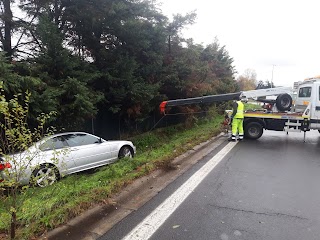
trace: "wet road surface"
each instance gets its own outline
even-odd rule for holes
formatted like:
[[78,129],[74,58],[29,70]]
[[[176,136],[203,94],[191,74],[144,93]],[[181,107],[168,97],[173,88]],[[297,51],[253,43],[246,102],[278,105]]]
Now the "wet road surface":
[[[155,232],[150,239],[218,239],[225,240],[238,239],[253,240],[262,239],[287,240],[300,239],[306,240],[320,239],[320,134],[316,131],[309,132],[304,143],[302,133],[291,133],[287,135],[282,132],[266,131],[260,139],[255,141],[246,140],[238,143],[204,179],[183,202]],[[116,225],[100,239],[122,239],[140,222],[148,216],[150,212],[162,203],[218,152],[229,143],[225,142],[217,149],[162,191],[151,201]]]

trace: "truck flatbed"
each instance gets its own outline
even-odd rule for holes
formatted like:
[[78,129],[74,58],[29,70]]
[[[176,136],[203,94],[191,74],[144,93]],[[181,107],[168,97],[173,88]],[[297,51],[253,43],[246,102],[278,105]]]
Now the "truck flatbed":
[[279,119],[298,120],[303,120],[304,118],[302,113],[290,112],[269,112],[261,110],[246,110],[244,114],[245,118],[262,118]]

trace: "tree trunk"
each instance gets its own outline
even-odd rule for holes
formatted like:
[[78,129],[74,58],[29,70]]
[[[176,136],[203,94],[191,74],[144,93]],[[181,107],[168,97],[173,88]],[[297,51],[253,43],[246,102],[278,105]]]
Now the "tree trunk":
[[59,25],[59,5],[57,0],[55,0],[54,5],[54,21],[57,26]]
[[168,40],[168,46],[169,54],[171,54],[171,35],[169,35]]
[[10,235],[10,239],[15,239],[16,227],[16,213],[14,210],[11,214],[11,220]]
[[13,27],[12,20],[12,13],[11,9],[10,0],[3,0],[4,8],[4,25],[5,23],[4,30],[4,36],[3,49],[6,53],[6,56],[11,59],[13,54],[11,37],[12,27]]
[[14,185],[10,190],[10,194],[12,198],[12,202],[10,211],[11,213],[11,218],[10,235],[10,239],[15,239],[16,235],[16,231],[17,219],[16,215],[17,199],[17,189]]

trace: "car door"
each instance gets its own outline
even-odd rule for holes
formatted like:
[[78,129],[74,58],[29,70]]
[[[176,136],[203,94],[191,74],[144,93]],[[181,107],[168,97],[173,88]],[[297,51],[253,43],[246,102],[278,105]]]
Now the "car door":
[[81,171],[92,168],[100,166],[107,164],[110,160],[110,149],[106,141],[90,134],[82,133],[74,133],[76,134],[71,134],[64,136],[70,148],[76,167],[76,171]]
[[67,143],[64,137],[62,136],[58,136],[47,139],[39,145],[40,154],[36,157],[39,159],[39,163],[52,163],[56,166],[58,167],[60,174],[65,175],[63,174],[68,174],[73,171],[75,167],[76,167],[71,153]]

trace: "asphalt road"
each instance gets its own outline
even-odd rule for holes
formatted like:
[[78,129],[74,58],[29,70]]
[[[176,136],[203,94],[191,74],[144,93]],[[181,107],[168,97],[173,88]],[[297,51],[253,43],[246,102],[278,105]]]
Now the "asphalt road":
[[[259,140],[253,141],[245,140],[236,144],[231,150],[164,222],[161,226],[156,226],[155,231],[150,238],[155,240],[162,239],[166,240],[205,239],[230,240],[234,239],[255,240],[260,239],[287,240],[307,240],[320,239],[320,134],[316,131],[309,132],[304,143],[302,133],[291,133],[287,136],[284,132],[265,131],[264,135]],[[220,147],[216,149],[181,176],[141,208],[131,214],[116,225],[99,239],[123,239],[139,223],[144,220],[147,216],[171,195],[195,173],[215,156],[221,150],[229,143],[225,141]]]

